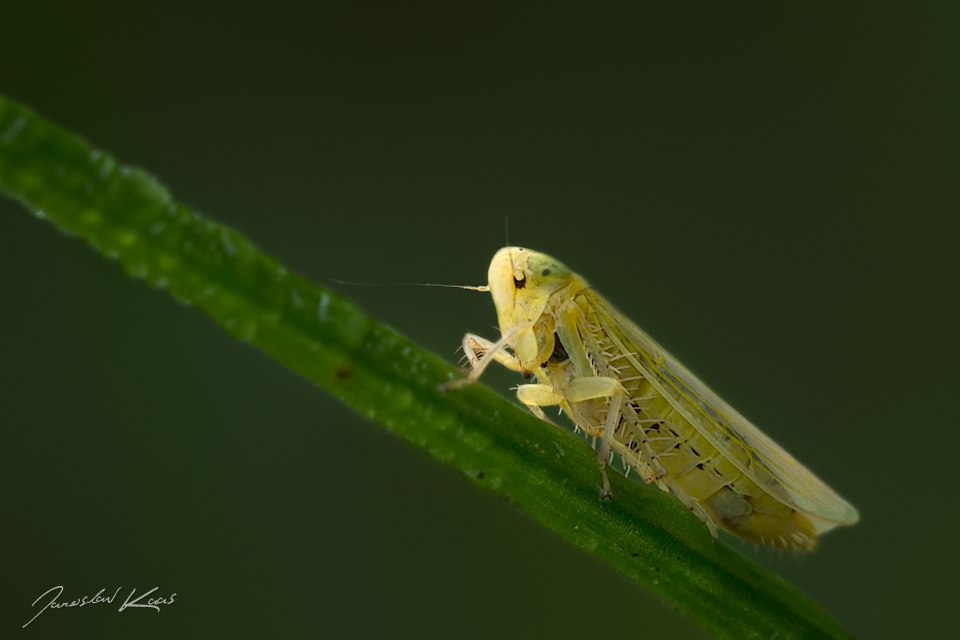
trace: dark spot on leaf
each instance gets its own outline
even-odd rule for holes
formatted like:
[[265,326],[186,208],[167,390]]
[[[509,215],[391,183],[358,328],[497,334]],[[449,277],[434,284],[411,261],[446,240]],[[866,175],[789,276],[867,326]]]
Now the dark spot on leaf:
[[634,557],[638,557],[639,555],[639,554],[635,552],[630,554],[632,555],[630,556]]
[[485,475],[486,474],[482,471],[481,471],[477,473],[477,479],[484,479]]
[[335,375],[338,380],[345,380],[350,377],[352,373],[351,369],[347,366],[341,365],[335,371]]

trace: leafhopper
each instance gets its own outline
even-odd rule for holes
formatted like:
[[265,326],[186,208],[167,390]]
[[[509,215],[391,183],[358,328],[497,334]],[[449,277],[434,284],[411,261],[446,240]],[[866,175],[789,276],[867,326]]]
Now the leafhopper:
[[554,258],[524,248],[508,247],[496,252],[488,271],[488,287],[496,307],[502,337],[495,342],[467,333],[462,345],[471,368],[467,377],[452,386],[472,383],[493,360],[538,382],[519,386],[517,396],[536,416],[549,422],[541,407],[559,406],[585,435],[599,439],[597,454],[602,484],[601,499],[611,497],[606,467],[614,454],[620,455],[626,471],[636,470],[643,480],[677,496],[705,524],[715,538],[717,525],[747,540],[780,547],[809,550],[815,546],[817,536],[839,525],[854,524],[859,516],[855,509],[767,436],[715,394],[636,325],[622,315],[583,280]]

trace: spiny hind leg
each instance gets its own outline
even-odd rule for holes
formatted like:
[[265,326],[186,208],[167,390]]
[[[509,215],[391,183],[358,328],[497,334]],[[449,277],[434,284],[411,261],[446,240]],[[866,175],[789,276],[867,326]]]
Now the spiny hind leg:
[[625,394],[623,386],[617,378],[599,377],[580,377],[572,380],[564,389],[564,395],[567,401],[572,403],[598,399],[609,398],[610,402],[602,432],[600,445],[597,451],[597,459],[600,470],[602,483],[600,494],[600,499],[605,501],[611,499],[612,495],[606,469],[607,464],[611,456],[611,446],[616,428],[620,422],[621,412],[621,407]]

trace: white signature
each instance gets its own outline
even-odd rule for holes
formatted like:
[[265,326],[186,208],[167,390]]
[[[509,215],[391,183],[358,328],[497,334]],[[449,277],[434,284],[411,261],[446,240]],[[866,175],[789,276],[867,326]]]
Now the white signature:
[[[57,609],[71,607],[80,607],[92,604],[108,603],[112,604],[120,590],[119,587],[111,597],[101,596],[106,589],[102,589],[92,598],[85,597],[69,602],[58,602],[57,599],[62,595],[64,587],[58,586],[50,589],[39,596],[31,606],[35,606],[39,601],[52,592],[57,591],[51,599],[34,617],[23,626],[23,629],[47,609]],[[131,601],[136,591],[135,587],[117,611],[121,612],[128,608],[151,608],[160,611],[159,605],[166,605],[173,604],[176,593],[171,594],[168,598],[159,597],[148,599],[146,603],[139,602],[160,588],[156,587]]]

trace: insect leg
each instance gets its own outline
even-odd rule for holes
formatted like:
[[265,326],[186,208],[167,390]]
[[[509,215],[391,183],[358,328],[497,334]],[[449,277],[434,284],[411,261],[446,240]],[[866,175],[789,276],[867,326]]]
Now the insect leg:
[[620,421],[622,401],[626,396],[622,383],[615,378],[599,376],[595,366],[591,363],[578,326],[585,321],[584,312],[573,299],[562,304],[557,314],[556,331],[578,375],[565,386],[563,392],[568,402],[578,402],[595,399],[611,398],[610,407],[607,413],[600,446],[597,452],[597,458],[602,478],[601,501],[611,498],[610,484],[606,473],[606,467],[615,430]]
[[489,354],[496,361],[507,368],[515,372],[521,372],[520,360],[502,348],[491,353],[489,352],[497,346],[493,342],[479,336],[472,334],[466,334],[463,340],[462,347],[471,369],[478,367],[481,360]]
[[443,387],[447,390],[457,388],[473,383],[478,379],[488,364],[492,361],[496,361],[515,371],[521,371],[520,360],[505,351],[510,342],[524,329],[529,330],[527,326],[517,325],[505,334],[495,344],[471,333],[464,336],[462,347],[471,365],[471,370],[466,378],[458,379],[447,382]]
[[529,410],[542,420],[550,424],[553,424],[540,407],[561,405],[566,399],[564,395],[556,393],[552,386],[544,384],[529,384],[521,385],[517,390],[517,397]]
[[606,466],[611,453],[611,442],[621,417],[621,407],[625,394],[623,387],[618,379],[606,377],[580,377],[572,380],[563,390],[563,395],[568,402],[579,402],[597,399],[610,398],[610,407],[607,412],[600,445],[597,451],[597,457],[602,479],[601,500],[609,500],[612,494],[606,471]]

